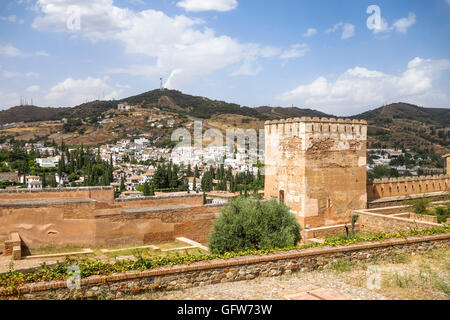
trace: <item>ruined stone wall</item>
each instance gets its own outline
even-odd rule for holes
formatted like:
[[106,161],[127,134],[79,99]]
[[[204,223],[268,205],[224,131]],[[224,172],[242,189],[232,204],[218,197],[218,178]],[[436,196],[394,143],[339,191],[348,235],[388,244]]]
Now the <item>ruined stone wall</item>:
[[35,189],[22,189],[4,190],[0,190],[0,202],[13,201],[45,200],[58,199],[92,199],[100,202],[113,203],[114,201],[114,191],[113,187],[80,187],[76,188],[57,188]]
[[429,193],[449,190],[450,186],[450,176],[446,175],[441,175],[437,176],[413,177],[377,179],[367,184],[367,188],[368,200],[370,201],[382,198],[416,194]]
[[[50,192],[46,190],[41,193],[47,198],[59,193],[60,198],[52,198],[45,200],[37,199],[38,191],[30,194],[36,196],[27,201],[19,199],[18,195],[22,196],[29,193],[11,193],[16,196],[14,200],[0,199],[0,240],[2,244],[9,239],[11,233],[17,232],[23,241],[24,247],[35,248],[50,246],[54,247],[77,246],[103,246],[133,244],[144,244],[163,241],[173,241],[177,237],[186,237],[202,243],[206,242],[211,231],[213,222],[221,206],[203,206],[201,195],[187,195],[147,198],[135,201],[120,201],[109,203],[107,197],[105,202],[94,200],[92,198],[105,199],[99,194],[92,196],[92,190],[77,190],[73,193],[68,191],[62,192]],[[91,198],[73,198],[77,196],[91,196]]]
[[274,277],[297,272],[304,272],[329,268],[338,259],[351,263],[360,262],[370,262],[374,259],[382,259],[394,254],[402,253],[407,254],[422,252],[442,248],[448,248],[450,241],[450,234],[441,234],[432,236],[391,239],[381,242],[363,243],[346,246],[315,248],[291,251],[261,256],[249,256],[239,257],[228,260],[217,260],[201,262],[188,265],[179,265],[149,270],[116,274],[109,276],[93,276],[81,280],[81,290],[72,291],[67,288],[67,281],[44,282],[24,285],[14,290],[8,290],[8,288],[0,288],[0,300],[5,299],[18,298],[26,300],[37,299],[55,299],[59,300],[70,299],[119,299],[130,294],[137,294],[146,292],[178,290],[207,285],[255,279],[259,277]]
[[149,197],[141,199],[117,199],[115,202],[124,208],[135,208],[157,206],[172,205],[181,204],[190,205],[194,206],[203,204],[203,194],[183,194],[179,195],[159,196],[153,197]]
[[418,218],[413,214],[404,214],[390,215],[379,213],[375,210],[358,210],[354,212],[359,215],[358,224],[362,232],[377,233],[383,232],[387,233],[410,232],[414,230],[424,230],[442,227],[443,225],[433,222],[426,221],[426,219]]
[[294,119],[266,122],[265,129],[266,148],[265,177],[265,197],[278,199],[286,203],[297,217],[302,227],[308,225],[312,228],[349,222],[352,210],[365,208],[367,203],[366,186],[366,157],[367,125],[365,121],[354,120],[309,118],[303,117]]

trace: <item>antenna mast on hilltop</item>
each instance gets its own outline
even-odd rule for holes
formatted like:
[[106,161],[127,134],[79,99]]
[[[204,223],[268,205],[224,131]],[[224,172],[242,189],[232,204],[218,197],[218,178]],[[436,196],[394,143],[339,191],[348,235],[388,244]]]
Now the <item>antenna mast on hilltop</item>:
[[163,83],[163,79],[161,76],[160,81],[160,91],[163,91],[164,90]]

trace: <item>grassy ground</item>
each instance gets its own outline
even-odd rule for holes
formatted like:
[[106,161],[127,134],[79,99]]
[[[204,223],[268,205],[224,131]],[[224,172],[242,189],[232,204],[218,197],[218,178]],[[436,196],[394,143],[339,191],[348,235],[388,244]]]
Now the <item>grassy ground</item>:
[[[189,245],[179,241],[162,243],[152,244],[164,250],[171,250],[167,252],[161,251],[157,251],[150,249],[132,249],[135,247],[141,247],[146,245],[139,244],[123,246],[97,247],[90,247],[94,254],[86,254],[78,257],[83,257],[100,260],[104,262],[114,263],[117,260],[134,260],[140,256],[147,258],[165,257],[169,258],[184,255],[197,255],[206,253],[202,250],[197,248],[175,250],[179,248],[189,247]],[[54,257],[50,257],[35,259],[24,259],[12,262],[10,257],[0,256],[0,273],[11,270],[26,270],[39,267],[44,263],[51,265],[65,260],[65,256]],[[73,252],[80,252],[88,247],[71,246],[60,248],[45,247],[47,248],[32,249],[30,254],[35,255],[61,254]],[[115,250],[124,249],[116,252],[101,252],[102,249]]]
[[[165,256],[169,253],[155,251],[151,249],[133,249],[133,248],[145,246],[150,245],[148,244],[145,245],[141,244],[134,244],[118,246],[90,247],[89,248],[95,253],[87,256],[94,257],[98,257],[105,256],[109,258],[113,258],[123,256],[132,256],[136,254],[142,253],[147,256]],[[89,247],[72,246],[68,246],[60,248],[50,247],[46,247],[35,249],[30,250],[31,255],[41,255],[54,254],[76,252],[80,252]],[[170,250],[178,248],[189,247],[189,245],[179,241],[174,241],[170,242],[158,243],[152,244],[158,247],[162,250]],[[124,249],[116,252],[110,252],[104,253],[101,251],[102,249],[113,250]],[[192,249],[188,249],[188,253],[192,251],[195,255],[196,250]],[[181,253],[185,253],[186,250],[181,250]]]
[[372,261],[363,263],[353,263],[342,260],[338,260],[331,264],[330,268],[347,284],[360,287],[367,287],[368,275],[374,274],[374,267],[378,268],[380,278],[379,287],[372,290],[390,299],[450,299],[450,248],[444,249],[437,249],[418,254],[409,254],[397,253],[381,260],[375,257]]
[[[287,295],[291,295],[311,289],[326,288],[354,300],[450,300],[450,248],[445,248],[410,254],[396,253],[382,259],[375,257],[370,261],[360,262],[351,262],[339,259],[330,264],[326,269],[309,272],[298,272],[277,277],[260,277],[253,280],[225,283],[167,292],[154,292],[150,291],[139,295],[127,295],[122,299],[133,300],[227,300],[285,300]],[[374,268],[379,270],[379,286],[373,286],[371,280]]]

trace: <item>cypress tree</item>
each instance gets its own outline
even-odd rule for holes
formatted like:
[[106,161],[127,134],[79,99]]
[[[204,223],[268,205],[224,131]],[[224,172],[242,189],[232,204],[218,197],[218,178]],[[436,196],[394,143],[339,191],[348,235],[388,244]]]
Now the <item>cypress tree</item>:
[[145,197],[151,196],[150,195],[150,187],[148,183],[149,182],[145,182],[143,186],[143,193]]
[[196,165],[194,171],[194,176],[195,178],[199,178],[200,177],[199,172],[198,165]]
[[124,192],[126,189],[125,184],[125,180],[123,176],[122,175],[120,187],[120,192]]
[[42,181],[42,187],[45,188],[47,187],[46,175],[45,171],[43,174]]
[[155,196],[155,186],[153,182],[154,181],[151,181],[150,188],[150,196]]
[[198,192],[198,190],[196,181],[196,177],[194,175],[193,185],[193,189],[197,194]]

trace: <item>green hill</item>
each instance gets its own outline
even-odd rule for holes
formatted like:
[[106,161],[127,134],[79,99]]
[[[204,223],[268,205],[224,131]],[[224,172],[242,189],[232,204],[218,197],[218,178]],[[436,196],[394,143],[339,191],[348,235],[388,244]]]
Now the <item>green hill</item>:
[[[8,123],[53,120],[59,120],[63,118],[72,118],[91,119],[90,123],[95,123],[97,116],[100,120],[102,114],[111,109],[116,109],[119,103],[125,103],[143,108],[157,108],[177,114],[184,118],[188,116],[205,119],[226,122],[235,115],[246,117],[246,123],[255,123],[261,126],[263,121],[268,120],[308,116],[309,117],[334,117],[334,116],[315,110],[310,109],[274,107],[263,106],[255,108],[251,108],[231,103],[185,94],[179,91],[167,89],[163,90],[154,90],[116,101],[93,101],[70,108],[41,108],[34,106],[21,106],[12,108],[8,110],[0,111],[0,125]],[[449,152],[450,136],[450,109],[438,108],[425,108],[405,103],[393,103],[349,118],[368,120],[369,148],[410,148],[433,149],[440,153]],[[229,123],[223,123],[224,127]]]

